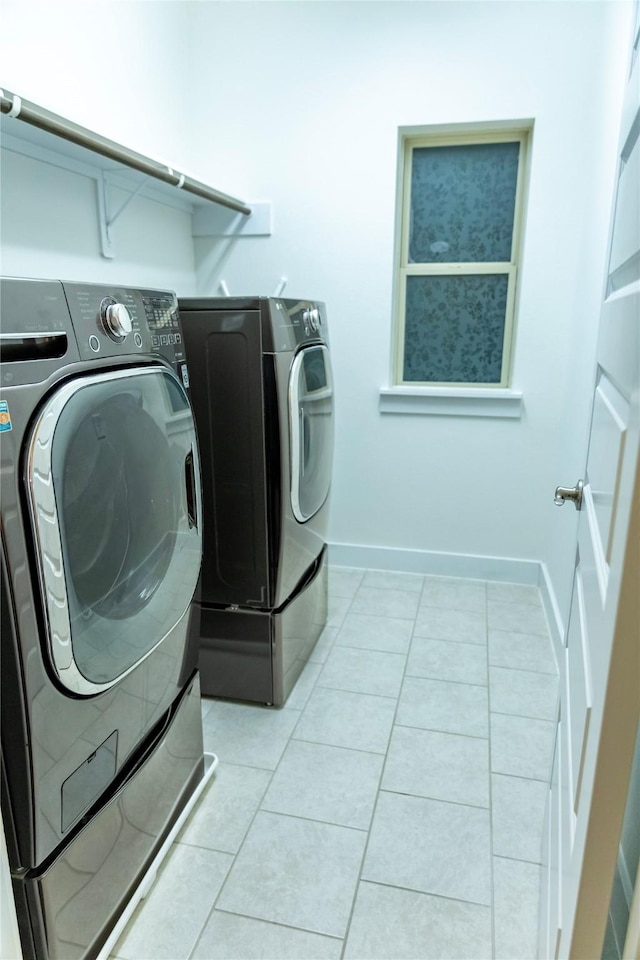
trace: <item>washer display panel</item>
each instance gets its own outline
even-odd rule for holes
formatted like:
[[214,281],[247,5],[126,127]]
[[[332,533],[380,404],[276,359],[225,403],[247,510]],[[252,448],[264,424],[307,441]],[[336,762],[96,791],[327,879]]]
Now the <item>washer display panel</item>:
[[329,493],[332,470],[334,436],[333,415],[333,392],[329,351],[324,345],[306,347],[296,355],[292,364],[290,378],[291,490],[292,509],[297,521],[304,522],[311,518],[325,502]]
[[49,400],[36,423],[29,448],[28,481],[53,666],[61,682],[74,692],[89,694],[109,687],[149,654],[181,618],[192,599],[200,566],[201,545],[198,521],[200,510],[196,438],[189,402],[179,381],[168,370],[151,368],[91,376],[68,383]]

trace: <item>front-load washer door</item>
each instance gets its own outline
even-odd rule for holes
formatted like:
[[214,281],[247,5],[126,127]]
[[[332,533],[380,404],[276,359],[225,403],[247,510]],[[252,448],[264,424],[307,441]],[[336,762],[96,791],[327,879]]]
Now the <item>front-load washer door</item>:
[[329,351],[323,344],[303,348],[294,358],[291,368],[289,387],[290,448],[291,452],[291,502],[294,515],[299,522],[304,523],[316,514],[328,497],[331,479],[334,441],[332,378]]
[[30,438],[26,469],[51,664],[58,681],[76,694],[90,695],[109,688],[150,654],[183,616],[192,599],[201,561],[199,466],[193,417],[187,397],[177,378],[166,368],[152,367],[83,376],[65,384],[44,404]]

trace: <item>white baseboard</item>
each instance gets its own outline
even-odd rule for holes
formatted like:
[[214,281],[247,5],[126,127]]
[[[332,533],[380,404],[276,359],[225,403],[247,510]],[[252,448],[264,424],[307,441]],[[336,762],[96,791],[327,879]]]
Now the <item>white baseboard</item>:
[[540,579],[540,563],[536,561],[406,549],[337,543],[329,543],[329,563],[334,566],[445,576],[539,585]]

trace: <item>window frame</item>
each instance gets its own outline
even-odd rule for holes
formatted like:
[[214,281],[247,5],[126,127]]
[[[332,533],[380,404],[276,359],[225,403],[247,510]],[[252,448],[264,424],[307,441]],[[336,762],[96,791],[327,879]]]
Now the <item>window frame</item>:
[[[428,388],[500,390],[511,387],[515,338],[517,282],[522,253],[532,129],[533,121],[515,121],[505,123],[474,125],[452,125],[433,127],[399,128],[398,176],[396,206],[396,241],[395,246],[391,382],[394,388]],[[518,141],[520,145],[515,195],[511,256],[510,261],[488,262],[471,261],[467,262],[409,263],[408,257],[411,217],[411,191],[413,150],[426,147],[457,146]],[[507,274],[508,280],[500,382],[454,381],[420,381],[404,379],[404,364],[407,278],[411,276],[458,276],[480,274]]]

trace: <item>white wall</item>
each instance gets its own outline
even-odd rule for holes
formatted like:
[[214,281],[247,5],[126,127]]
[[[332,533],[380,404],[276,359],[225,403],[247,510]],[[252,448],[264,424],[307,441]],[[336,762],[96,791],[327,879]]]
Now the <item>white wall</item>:
[[[109,138],[189,172],[191,116],[186,108],[190,86],[189,34],[185,9],[181,3],[107,2],[39,4],[3,0],[0,39],[0,85]],[[1,269],[5,275],[41,277],[191,289],[195,276],[190,213],[159,205],[141,197],[136,198],[114,226],[116,258],[108,261],[100,255],[96,186],[93,180],[2,150]],[[114,190],[114,210],[123,196]]]
[[[197,166],[228,179],[248,200],[271,199],[274,205],[274,237],[236,242],[234,246],[197,241],[198,290],[215,294],[221,277],[233,293],[272,293],[281,275],[289,278],[285,295],[323,298],[327,303],[334,358],[338,413],[331,537],[332,542],[541,560],[549,564],[563,613],[568,601],[570,553],[576,543],[574,510],[553,506],[554,486],[575,481],[583,470],[586,414],[612,182],[618,105],[626,39],[611,57],[628,3],[465,2],[198,3],[191,8],[199,72],[199,127],[195,130]],[[402,125],[536,118],[513,386],[525,392],[522,420],[380,415],[377,390],[388,383],[397,130]]]

